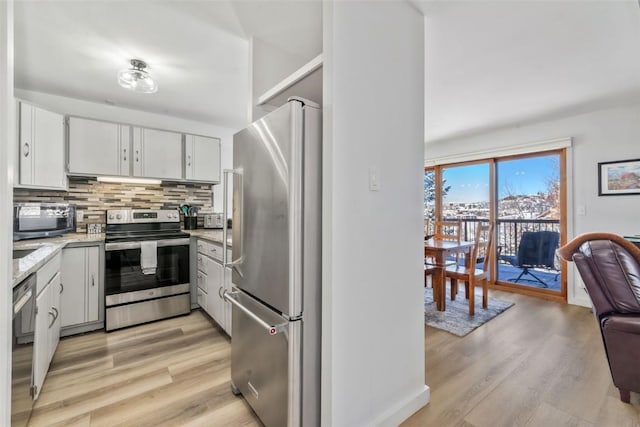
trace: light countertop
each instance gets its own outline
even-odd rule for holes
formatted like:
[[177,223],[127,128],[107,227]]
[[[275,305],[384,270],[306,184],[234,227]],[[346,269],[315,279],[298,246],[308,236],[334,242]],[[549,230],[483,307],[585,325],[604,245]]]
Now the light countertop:
[[104,242],[104,234],[69,233],[63,236],[57,237],[16,241],[13,246],[14,250],[36,249],[34,252],[24,257],[13,260],[13,264],[12,287],[17,285],[28,276],[35,272],[57,254],[61,249],[70,244],[79,243],[100,243]]
[[[183,230],[188,233],[193,237],[201,238],[212,242],[222,244],[223,242],[223,233],[222,229],[198,229],[194,230]],[[227,244],[230,249],[232,246],[232,230],[228,228],[227,237]]]
[[[71,233],[56,237],[15,241],[13,247],[16,250],[33,249],[38,249],[27,256],[13,260],[13,266],[12,287],[18,284],[32,273],[37,271],[42,266],[52,258],[67,245],[76,244],[91,244],[89,243],[102,244],[105,240],[105,234]],[[221,229],[197,229],[195,230],[183,230],[193,237],[200,238],[216,243],[222,244],[223,240],[223,233]],[[227,244],[231,248],[231,230],[228,230],[228,235]]]

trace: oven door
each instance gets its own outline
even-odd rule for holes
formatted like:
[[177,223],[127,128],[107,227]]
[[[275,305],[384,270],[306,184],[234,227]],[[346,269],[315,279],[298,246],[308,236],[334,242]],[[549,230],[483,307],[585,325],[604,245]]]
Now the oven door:
[[108,243],[105,244],[105,290],[108,301],[111,295],[134,292],[143,290],[180,285],[189,283],[189,238],[157,240],[157,266],[154,274],[144,274],[141,267],[141,241]]

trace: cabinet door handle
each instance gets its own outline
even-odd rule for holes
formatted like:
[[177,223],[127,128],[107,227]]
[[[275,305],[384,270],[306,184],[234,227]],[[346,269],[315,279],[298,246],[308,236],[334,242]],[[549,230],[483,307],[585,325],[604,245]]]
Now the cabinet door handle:
[[30,148],[29,143],[24,143],[23,150],[24,157],[28,157],[28,156],[30,153]]
[[91,276],[91,286],[94,287],[95,285],[95,277],[93,273]]
[[[53,325],[54,324],[56,319],[55,314],[51,311],[49,311],[48,314],[52,316],[52,319],[50,323],[48,328],[50,329]],[[52,308],[53,310],[53,307]]]
[[59,316],[59,312],[57,308],[52,306],[52,310],[56,311],[55,312],[54,322],[56,321]]
[[187,158],[188,159],[187,162],[187,166],[191,166],[191,155],[188,155]]
[[124,157],[123,155],[123,160],[126,161],[127,159],[127,149],[125,149],[127,148],[123,149]]
[[136,155],[135,162],[139,162],[139,150],[136,150],[135,153]]
[[62,294],[64,290],[64,286],[63,283],[60,283],[60,292],[58,293]]

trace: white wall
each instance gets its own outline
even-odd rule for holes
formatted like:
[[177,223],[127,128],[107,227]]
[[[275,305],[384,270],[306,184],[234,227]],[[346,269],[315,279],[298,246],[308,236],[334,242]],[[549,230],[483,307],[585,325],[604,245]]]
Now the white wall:
[[309,52],[304,57],[286,52],[258,38],[255,37],[250,40],[249,50],[250,54],[250,64],[251,76],[250,89],[252,104],[250,108],[251,116],[251,121],[254,121],[276,108],[268,105],[262,106],[256,106],[258,98],[268,90],[322,52]]
[[[612,232],[623,235],[640,234],[640,196],[598,196],[597,162],[640,158],[640,104],[616,107],[568,117],[494,131],[425,145],[425,160],[477,151],[485,147],[492,147],[498,149],[525,143],[531,143],[561,137],[572,137],[573,145],[569,152],[570,171],[568,189],[571,196],[568,215],[568,220],[572,225],[568,239],[585,232],[598,231]],[[568,292],[569,302],[584,305],[590,305],[579,279],[572,267],[569,272]],[[579,207],[584,207],[587,215],[578,215],[575,210]]]
[[13,168],[11,159],[13,159],[13,142],[15,138],[15,111],[13,99],[13,1],[1,1],[0,6],[0,211],[0,364],[0,425],[9,426],[10,422],[11,389],[10,384],[12,302],[12,290],[10,286],[12,275],[11,253],[12,249],[12,208]]
[[[324,44],[323,173],[323,389],[322,424],[328,426],[396,425],[428,402],[429,390],[425,385],[422,232],[422,162],[424,126],[424,76],[423,17],[406,2],[339,2],[325,2],[323,17]],[[369,168],[379,169],[381,190],[369,191]]]
[[[39,92],[16,89],[14,93],[16,97],[62,114],[76,115],[91,118],[137,125],[221,138],[221,163],[222,169],[232,169],[232,148],[233,134],[239,130],[208,123],[199,122],[180,118],[92,102]],[[222,185],[213,185],[214,196],[213,205],[215,211],[222,212],[222,200],[223,196]]]

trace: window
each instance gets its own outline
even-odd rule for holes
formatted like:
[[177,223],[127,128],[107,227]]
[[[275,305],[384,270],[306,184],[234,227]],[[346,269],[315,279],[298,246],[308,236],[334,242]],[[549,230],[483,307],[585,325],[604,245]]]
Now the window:
[[566,238],[566,225],[563,221],[565,208],[565,191],[564,176],[565,150],[556,150],[548,152],[483,160],[475,162],[437,166],[425,170],[425,216],[433,221],[437,219],[461,219],[463,226],[463,240],[473,240],[476,224],[483,222],[495,223],[495,251],[491,267],[491,277],[495,278],[492,285],[497,288],[542,296],[550,299],[566,301],[565,265],[555,256],[555,250]]

